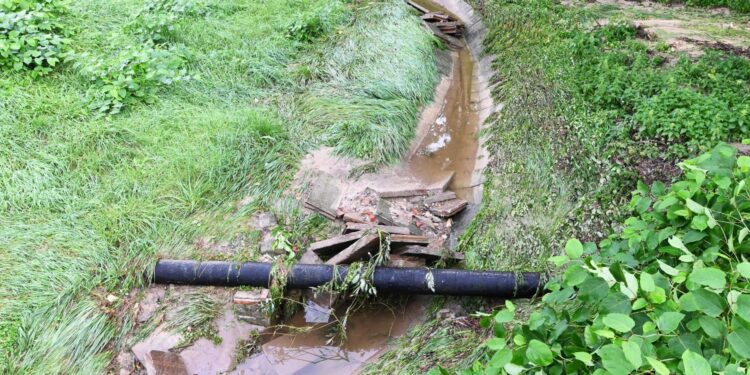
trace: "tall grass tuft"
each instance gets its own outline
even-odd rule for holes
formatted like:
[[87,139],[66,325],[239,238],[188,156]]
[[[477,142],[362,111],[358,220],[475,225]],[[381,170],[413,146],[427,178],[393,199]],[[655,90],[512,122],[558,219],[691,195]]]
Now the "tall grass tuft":
[[411,14],[407,5],[397,0],[389,0],[381,3],[372,3],[361,10],[356,19],[344,33],[345,37],[338,40],[325,49],[321,66],[316,68],[321,81],[312,85],[300,99],[298,114],[305,123],[314,127],[325,142],[333,147],[337,153],[382,163],[396,162],[404,153],[413,137],[420,106],[431,100],[438,75],[434,54],[437,41],[421,29],[418,18]]

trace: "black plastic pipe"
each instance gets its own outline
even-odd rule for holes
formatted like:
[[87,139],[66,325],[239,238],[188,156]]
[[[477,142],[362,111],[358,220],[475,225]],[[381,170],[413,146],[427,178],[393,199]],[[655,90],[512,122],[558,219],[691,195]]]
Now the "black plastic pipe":
[[[503,297],[532,297],[541,290],[541,275],[537,273],[522,273],[449,269],[405,268],[376,267],[373,277],[373,284],[379,293],[422,294]],[[241,263],[214,261],[201,262],[188,260],[161,260],[156,264],[153,281],[159,283],[223,286],[255,286],[268,287],[271,280],[272,264],[251,262]],[[333,277],[334,265],[298,264],[292,266],[287,275],[286,288],[305,289],[322,285],[330,281]],[[347,266],[338,266],[339,280],[343,280],[349,270]],[[429,282],[432,278],[432,289]]]

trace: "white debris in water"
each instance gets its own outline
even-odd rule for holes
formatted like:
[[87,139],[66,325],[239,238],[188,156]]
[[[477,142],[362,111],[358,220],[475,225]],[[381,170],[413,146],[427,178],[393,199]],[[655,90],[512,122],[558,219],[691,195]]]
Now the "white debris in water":
[[430,144],[426,146],[426,148],[427,152],[432,153],[433,153],[443,148],[451,141],[451,137],[450,134],[442,134],[438,139],[437,141]]
[[447,119],[445,115],[443,113],[441,116],[436,119],[436,124],[442,127],[443,126],[447,123]]

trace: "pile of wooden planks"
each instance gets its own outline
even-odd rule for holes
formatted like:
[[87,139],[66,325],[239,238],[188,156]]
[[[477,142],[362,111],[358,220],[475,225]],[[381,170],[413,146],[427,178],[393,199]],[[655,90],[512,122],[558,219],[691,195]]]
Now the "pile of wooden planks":
[[438,37],[442,39],[454,48],[461,48],[466,45],[462,39],[465,29],[465,25],[460,21],[449,15],[439,11],[430,11],[426,8],[412,1],[407,0],[407,3],[416,9],[422,14],[421,18],[425,25]]

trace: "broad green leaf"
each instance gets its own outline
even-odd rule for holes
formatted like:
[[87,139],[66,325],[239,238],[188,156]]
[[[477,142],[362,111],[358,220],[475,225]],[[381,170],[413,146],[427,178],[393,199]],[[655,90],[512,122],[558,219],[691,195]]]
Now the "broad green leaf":
[[682,354],[682,358],[685,374],[686,375],[711,375],[712,371],[710,365],[707,360],[700,355],[688,350]]
[[614,332],[610,330],[606,329],[602,329],[598,330],[595,330],[594,333],[599,336],[610,339],[613,339],[615,336]]
[[648,293],[647,298],[649,301],[655,304],[660,304],[665,302],[666,300],[666,296],[665,291],[663,288],[657,287],[656,288],[653,292]]
[[506,309],[511,312],[515,312],[515,306],[512,301],[508,300],[506,300],[505,303]]
[[573,264],[566,270],[563,276],[563,280],[567,285],[572,286],[576,286],[587,280],[585,279],[589,277],[590,273],[578,264]]
[[660,269],[668,275],[673,276],[679,275],[679,271],[676,269],[659,260],[657,260],[657,261],[659,265]]
[[630,316],[624,314],[616,313],[605,315],[602,321],[607,326],[615,330],[623,333],[631,331],[636,324]]
[[750,262],[742,262],[737,265],[737,270],[741,276],[747,279],[750,279]]
[[500,311],[496,314],[494,318],[495,322],[500,324],[507,323],[513,320],[514,316],[514,314],[509,310],[505,309]]
[[736,304],[736,314],[746,321],[750,321],[750,295],[742,294],[737,297]]
[[593,358],[591,354],[584,352],[575,352],[573,354],[575,358],[588,366],[593,366]]
[[750,358],[750,330],[743,327],[738,328],[727,336],[727,340],[731,349],[741,358],[744,359]]
[[655,285],[654,280],[652,275],[646,272],[642,272],[640,275],[640,286],[643,291],[647,292],[651,292],[655,289]]
[[685,316],[684,314],[676,312],[664,312],[657,318],[656,323],[659,329],[663,333],[669,333],[675,330],[679,325],[682,320]]
[[718,338],[722,337],[726,328],[724,322],[716,318],[705,315],[703,315],[698,318],[700,326],[707,335],[712,338]]
[[738,236],[738,243],[741,244],[744,240],[749,233],[750,235],[750,229],[747,228],[747,227],[740,229],[740,232]]
[[517,375],[523,373],[526,369],[527,368],[511,363],[507,364],[502,368],[510,375]]
[[526,356],[529,360],[531,362],[537,365],[546,366],[551,364],[553,360],[553,354],[548,345],[538,340],[531,340],[528,345],[526,352]]
[[[506,340],[502,338],[493,338],[485,342],[485,344],[489,349],[497,351],[502,349],[505,348],[506,344]],[[502,364],[501,366],[498,367],[502,367]]]
[[723,313],[725,308],[725,303],[722,297],[712,292],[702,289],[698,289],[687,293],[680,297],[679,302],[681,309],[688,312],[701,311],[706,314],[713,317],[717,317]]
[[579,292],[579,299],[585,302],[597,302],[604,298],[608,294],[609,290],[609,286],[605,280],[599,277],[591,277],[586,279],[583,283],[578,286]]
[[651,357],[646,357],[646,359],[653,368],[658,375],[669,375],[670,373],[669,369],[662,362],[655,358]]
[[602,347],[598,350],[598,354],[601,358],[603,367],[612,375],[626,375],[635,370],[631,363],[627,359],[622,349],[612,344],[609,344]]
[[686,204],[689,210],[697,214],[702,214],[704,211],[704,206],[696,202],[689,198],[686,199]]
[[495,353],[490,360],[489,366],[494,367],[499,369],[503,367],[511,361],[513,356],[512,351],[507,348],[503,348]]
[[647,302],[646,300],[642,298],[638,298],[638,299],[634,301],[632,306],[632,310],[639,310],[647,306]]
[[634,367],[636,369],[640,368],[643,364],[642,359],[642,355],[640,347],[637,343],[630,341],[626,341],[622,343],[622,347],[624,354],[627,359]]
[[724,272],[716,268],[708,267],[704,268],[693,270],[688,277],[688,281],[701,285],[716,289],[723,289],[726,285],[726,276]]
[[568,240],[565,247],[565,251],[569,258],[574,259],[580,258],[583,253],[583,247],[582,243],[578,240],[573,238],[573,239]]
[[694,256],[687,248],[683,243],[683,242],[680,238],[676,236],[673,236],[668,239],[668,243],[672,246],[678,249],[679,249],[685,253],[685,255],[689,255],[690,257],[694,257]]

